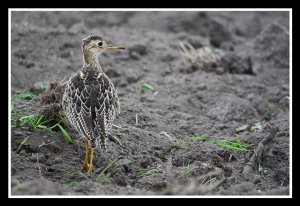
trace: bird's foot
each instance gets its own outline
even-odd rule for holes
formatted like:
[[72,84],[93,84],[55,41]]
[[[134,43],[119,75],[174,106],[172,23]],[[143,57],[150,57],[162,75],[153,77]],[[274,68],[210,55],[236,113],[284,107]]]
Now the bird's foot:
[[89,167],[89,170],[86,172],[89,174],[91,174],[93,169],[93,167]]
[[89,164],[84,164],[81,170],[83,173],[89,173],[89,168],[90,170]]

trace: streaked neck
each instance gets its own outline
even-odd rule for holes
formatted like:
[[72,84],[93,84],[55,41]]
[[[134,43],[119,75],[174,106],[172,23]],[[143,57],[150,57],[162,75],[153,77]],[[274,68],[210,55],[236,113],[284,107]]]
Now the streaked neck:
[[83,54],[83,67],[85,68],[89,67],[90,68],[96,68],[100,70],[101,71],[102,71],[101,67],[99,63],[98,56],[97,54],[86,51],[84,51]]

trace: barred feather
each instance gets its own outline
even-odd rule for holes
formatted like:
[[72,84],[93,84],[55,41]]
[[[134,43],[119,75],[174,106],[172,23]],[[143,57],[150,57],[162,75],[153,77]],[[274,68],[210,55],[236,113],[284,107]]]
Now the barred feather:
[[102,71],[95,68],[83,68],[73,75],[67,84],[65,92],[63,96],[63,102],[62,102],[64,111],[70,123],[77,131],[81,136],[89,141],[91,146],[96,147],[99,143],[102,148],[106,149],[106,143],[107,133],[111,128],[115,118],[120,112],[119,100],[112,82]]

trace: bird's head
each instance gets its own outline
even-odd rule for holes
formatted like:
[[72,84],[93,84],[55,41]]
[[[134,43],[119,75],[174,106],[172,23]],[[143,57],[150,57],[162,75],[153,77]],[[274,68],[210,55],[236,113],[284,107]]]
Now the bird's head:
[[112,50],[125,49],[125,48],[115,45],[107,44],[101,37],[93,35],[85,37],[82,41],[82,50],[83,52],[87,52],[92,53],[98,55],[102,53],[103,51],[108,50]]

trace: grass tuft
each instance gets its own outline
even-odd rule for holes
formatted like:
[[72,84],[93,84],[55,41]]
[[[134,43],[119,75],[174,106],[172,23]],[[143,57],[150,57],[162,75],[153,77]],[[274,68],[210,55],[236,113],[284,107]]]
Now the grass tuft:
[[37,96],[37,95],[34,94],[28,91],[25,91],[16,96],[18,97],[18,98],[26,100],[32,100],[38,97]]
[[270,103],[267,105],[266,114],[267,119],[269,119],[269,120],[273,117],[280,112],[282,112],[282,111],[279,107],[272,103]]
[[180,139],[175,139],[177,140],[172,141],[170,145],[171,148],[180,149],[181,147],[181,143]]
[[177,178],[186,177],[190,176],[190,175],[195,168],[189,164],[188,164],[186,168],[185,167],[184,172]]
[[237,139],[235,141],[221,140],[217,141],[217,143],[220,147],[234,150],[238,151],[242,151],[243,152],[248,150],[249,145],[242,142],[242,141],[239,134],[237,134]]
[[62,133],[67,141],[71,143],[73,142],[72,138],[69,133],[68,133],[64,127],[68,128],[68,125],[63,117],[58,123],[54,123],[54,126],[52,120],[44,120],[43,115],[41,116],[34,115],[32,114],[28,114],[30,115],[23,116],[16,120],[16,127],[29,127],[33,129],[33,130],[40,129],[47,129],[51,131],[55,128],[58,127],[59,129]]
[[153,91],[154,90],[152,86],[151,85],[147,83],[142,83],[144,84],[141,84],[139,88],[142,93],[150,91]]
[[75,181],[69,181],[66,183],[68,187],[75,187],[77,184],[77,182]]
[[60,129],[64,136],[67,141],[71,143],[73,142],[72,138],[69,134],[60,124],[60,122],[51,127],[52,130],[53,128],[58,127]]
[[212,139],[213,138],[208,136],[202,135],[195,135],[197,136],[193,136],[189,138],[194,142],[204,141],[208,141]]
[[45,129],[48,127],[44,124],[48,122],[47,120],[45,121],[43,121],[43,116],[39,116],[31,114],[29,115],[23,116],[16,120],[16,127],[30,127],[35,130],[35,129],[39,128],[40,129]]
[[164,173],[164,172],[161,168],[157,167],[151,167],[147,168],[139,168],[137,172],[138,172],[139,176],[143,177],[146,176],[156,173]]
[[28,185],[27,184],[19,183],[17,184],[11,188],[11,192],[13,193],[19,190],[27,187]]
[[99,183],[103,183],[106,182],[108,178],[107,173],[112,167],[121,157],[122,156],[119,156],[115,158],[101,171],[101,172],[96,179],[96,181],[101,182]]

